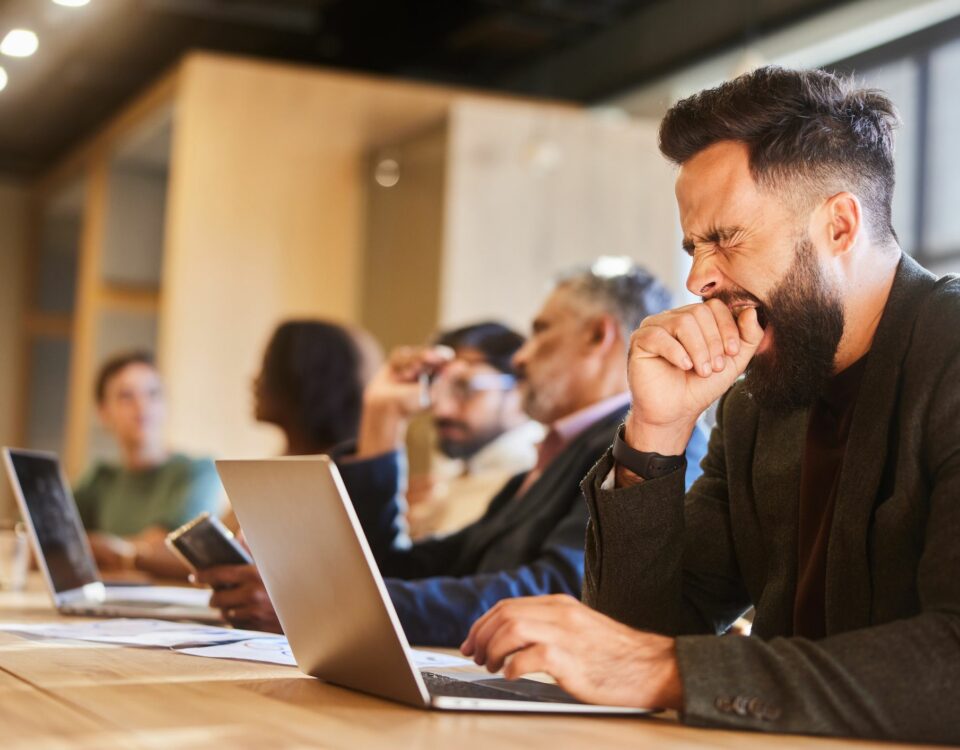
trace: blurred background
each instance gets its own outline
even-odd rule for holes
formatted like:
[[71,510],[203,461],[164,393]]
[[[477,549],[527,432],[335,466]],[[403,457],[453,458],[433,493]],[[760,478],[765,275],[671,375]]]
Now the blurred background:
[[[362,324],[385,345],[425,342],[436,329],[493,317],[525,331],[554,272],[601,255],[629,255],[681,293],[688,260],[680,249],[671,171],[656,149],[657,120],[676,99],[765,63],[851,71],[891,94],[902,112],[894,222],[903,246],[937,274],[960,270],[960,139],[954,137],[960,102],[951,86],[960,74],[960,0],[725,0],[380,0],[2,0],[0,15],[0,443],[58,451],[73,479],[94,459],[111,455],[112,445],[98,426],[91,393],[99,362],[118,349],[145,348],[156,351],[169,398],[168,440],[179,449],[212,456],[269,455],[280,451],[279,434],[251,417],[251,383],[272,328],[294,315]],[[0,487],[0,517],[11,502],[5,481]]]

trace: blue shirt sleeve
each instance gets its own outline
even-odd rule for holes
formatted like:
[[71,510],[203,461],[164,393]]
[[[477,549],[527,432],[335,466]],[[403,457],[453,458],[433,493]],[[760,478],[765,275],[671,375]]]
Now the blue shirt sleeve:
[[195,459],[190,461],[189,468],[184,473],[180,488],[180,501],[171,504],[170,512],[165,516],[162,524],[165,528],[174,529],[186,523],[205,511],[214,516],[219,512],[223,495],[222,487],[213,462],[208,459]]

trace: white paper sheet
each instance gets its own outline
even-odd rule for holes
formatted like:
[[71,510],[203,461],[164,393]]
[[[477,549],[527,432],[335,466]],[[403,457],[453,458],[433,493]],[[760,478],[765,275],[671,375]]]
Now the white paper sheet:
[[215,645],[203,647],[194,647],[178,649],[179,653],[195,656],[228,659],[236,659],[269,663],[296,667],[296,663],[286,638],[278,635],[265,638],[259,638],[220,645]]
[[475,666],[473,661],[452,655],[417,649],[410,649],[416,668],[421,669],[430,668],[428,669],[468,666]]
[[[181,653],[196,656],[216,658],[235,659],[263,662],[281,665],[297,666],[285,636],[269,636],[247,641],[234,642],[229,644],[177,649]],[[433,669],[473,665],[470,661],[456,656],[416,649],[410,649],[415,665],[418,669],[428,668]]]
[[0,623],[0,630],[44,638],[66,639],[123,645],[170,648],[218,644],[242,640],[255,639],[271,635],[253,631],[148,619],[115,618],[87,622],[69,623],[58,622],[46,623]]

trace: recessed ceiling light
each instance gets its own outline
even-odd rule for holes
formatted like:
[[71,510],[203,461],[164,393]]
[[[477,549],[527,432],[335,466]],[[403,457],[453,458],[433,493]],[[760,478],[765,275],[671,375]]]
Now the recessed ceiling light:
[[38,47],[38,37],[34,32],[26,29],[12,29],[4,38],[0,44],[0,53],[13,57],[28,57],[34,54]]
[[7,86],[8,80],[8,76],[4,68],[0,66],[0,92]]
[[54,3],[62,6],[69,7],[81,7],[89,4],[90,0],[53,0]]

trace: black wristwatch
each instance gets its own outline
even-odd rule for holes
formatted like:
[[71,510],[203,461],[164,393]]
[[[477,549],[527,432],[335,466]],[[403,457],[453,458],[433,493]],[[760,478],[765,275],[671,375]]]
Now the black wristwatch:
[[625,426],[621,425],[617,432],[613,445],[612,454],[615,461],[633,473],[645,480],[652,480],[669,474],[679,469],[686,469],[686,455],[673,455],[667,456],[653,452],[642,452],[634,449],[627,444],[624,438]]

